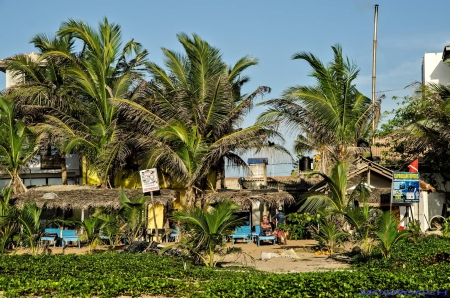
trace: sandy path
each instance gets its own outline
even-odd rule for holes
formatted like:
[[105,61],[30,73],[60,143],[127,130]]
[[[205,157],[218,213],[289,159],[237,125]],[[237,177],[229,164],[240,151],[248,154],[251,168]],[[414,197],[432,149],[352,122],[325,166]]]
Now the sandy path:
[[[241,256],[236,259],[236,256],[231,255],[224,258],[225,266],[242,265],[251,266],[259,270],[281,273],[298,272],[307,272],[327,270],[335,270],[349,268],[349,265],[331,259],[326,255],[314,255],[314,249],[318,243],[314,240],[288,240],[286,246],[282,245],[263,244],[259,247],[253,243],[247,244],[241,242],[235,245],[254,258],[255,260],[251,262],[250,258]],[[300,259],[287,258],[283,257],[264,260],[260,260],[261,254],[262,252],[271,253],[276,253],[280,254],[284,251],[290,249],[294,249]]]
[[[241,248],[244,254],[238,255],[227,255],[223,261],[223,266],[249,266],[259,270],[282,273],[297,272],[306,272],[328,270],[336,270],[349,268],[349,265],[331,259],[326,255],[314,255],[314,249],[317,244],[315,240],[288,240],[287,245],[273,245],[269,243],[261,243],[260,248],[254,243],[247,244],[244,242],[235,243],[235,247]],[[300,258],[296,259],[283,257],[264,260],[260,260],[261,252],[270,253],[276,253],[281,254],[283,250],[293,249]],[[55,248],[50,245],[51,254],[87,254],[87,247],[83,246],[79,248],[75,246],[69,246],[64,250],[60,247]],[[10,252],[12,254],[17,254],[30,253],[25,249],[20,249]],[[108,250],[106,246],[98,246],[96,253]],[[126,246],[117,246],[116,251],[122,251]],[[231,242],[226,245],[231,246]]]

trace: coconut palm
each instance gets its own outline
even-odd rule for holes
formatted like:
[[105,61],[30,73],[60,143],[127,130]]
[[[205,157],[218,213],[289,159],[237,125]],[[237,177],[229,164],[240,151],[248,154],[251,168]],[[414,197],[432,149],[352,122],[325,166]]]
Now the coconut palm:
[[142,235],[142,229],[145,225],[146,218],[144,217],[146,197],[142,196],[140,197],[128,198],[123,190],[120,195],[119,199],[121,206],[119,213],[121,217],[126,223],[126,229],[129,242],[132,243],[138,238]]
[[225,245],[225,236],[229,236],[242,221],[232,214],[240,208],[230,201],[225,200],[221,202],[214,207],[207,211],[198,207],[191,207],[174,213],[173,219],[187,225],[189,232],[187,236],[186,245],[191,248],[191,252],[200,257],[206,266],[214,267],[216,263],[215,254],[221,251]]
[[376,245],[376,240],[372,236],[372,232],[375,228],[375,222],[377,218],[376,213],[376,209],[369,206],[367,199],[363,198],[359,200],[359,206],[350,206],[345,209],[343,215],[344,213],[345,218],[350,225],[354,227],[355,231],[354,237],[356,240],[356,242],[361,244],[362,254],[365,256],[370,256],[372,252]]
[[390,212],[385,212],[377,219],[376,226],[375,234],[378,241],[379,241],[378,246],[384,258],[389,258],[391,253],[392,249],[399,240],[403,238],[408,236],[408,231],[398,231],[398,223],[395,215]]
[[301,52],[293,55],[292,59],[298,59],[305,60],[313,70],[311,74],[317,84],[310,86],[293,86],[284,91],[282,98],[270,100],[260,103],[269,107],[258,119],[258,123],[275,120],[287,129],[299,134],[295,145],[296,152],[317,151],[322,155],[321,162],[321,172],[326,173],[328,165],[323,162],[328,161],[339,160],[346,161],[359,139],[368,137],[371,131],[371,124],[373,117],[378,119],[379,101],[373,106],[370,99],[361,94],[356,88],[354,81],[357,77],[359,70],[355,64],[343,56],[341,47],[337,45],[332,47],[334,58],[328,65],[324,65],[316,56],[311,53]]
[[[16,220],[16,221],[20,227],[20,241],[31,249],[31,254],[36,255],[38,252],[40,239],[44,232],[44,228],[41,224],[41,216],[46,204],[44,204],[40,209],[35,202],[26,202],[23,207],[23,208],[18,211],[17,214],[9,214],[10,220]],[[14,216],[16,218],[11,218]]]
[[12,239],[14,235],[18,232],[18,225],[16,220],[17,216],[17,209],[9,204],[10,199],[12,194],[13,188],[12,187],[3,189],[3,196],[0,202],[0,253],[4,253],[5,248]]
[[123,45],[120,26],[116,24],[110,23],[105,17],[96,30],[84,22],[70,19],[62,24],[58,32],[58,37],[62,39],[66,38],[75,41],[80,41],[83,45],[81,52],[75,55],[70,54],[60,49],[45,52],[44,57],[63,59],[68,59],[68,65],[63,72],[74,81],[71,87],[80,99],[79,109],[83,112],[75,115],[64,111],[55,111],[51,114],[46,115],[46,124],[53,134],[67,140],[64,144],[64,152],[70,152],[76,150],[84,154],[97,175],[102,187],[106,187],[115,169],[120,169],[131,150],[129,145],[130,135],[124,126],[116,107],[110,100],[128,98],[133,85],[140,77],[136,70],[145,60],[147,52],[141,49],[141,45],[133,40]]
[[16,115],[13,102],[6,98],[0,96],[0,170],[4,171],[10,176],[11,180],[8,186],[13,186],[13,194],[19,194],[27,191],[27,190],[19,174],[27,167],[28,163],[35,155],[40,146],[39,145],[40,140],[33,135],[33,134],[21,120],[16,119]]
[[257,60],[247,56],[240,59],[235,65],[228,67],[223,60],[219,50],[195,35],[178,34],[178,39],[186,52],[182,54],[163,48],[166,69],[154,63],[147,63],[147,70],[153,78],[151,82],[142,87],[149,95],[136,101],[126,100],[116,100],[137,129],[140,136],[138,140],[142,168],[157,166],[164,172],[169,173],[172,181],[186,188],[188,201],[194,200],[208,186],[206,176],[212,172],[218,173],[218,180],[223,178],[225,159],[235,165],[246,165],[238,154],[246,150],[263,148],[269,137],[280,137],[277,133],[263,125],[256,125],[246,128],[239,127],[244,117],[250,110],[256,96],[265,94],[271,90],[267,87],[260,87],[249,95],[241,94],[241,87],[249,79],[241,74],[249,67],[257,64]]
[[61,171],[62,184],[67,184],[67,172],[65,160],[65,155],[70,152],[63,151],[69,139],[66,135],[57,135],[53,134],[53,129],[46,123],[47,117],[44,115],[61,114],[66,114],[76,116],[84,113],[77,111],[82,105],[79,101],[79,97],[75,94],[73,86],[74,80],[64,71],[71,65],[71,59],[63,57],[51,56],[45,54],[56,50],[65,53],[73,59],[77,58],[73,53],[73,39],[69,37],[60,38],[52,37],[42,34],[38,34],[31,41],[35,47],[39,49],[39,54],[33,54],[19,55],[7,60],[6,59],[7,68],[12,74],[14,78],[24,78],[8,89],[8,93],[14,100],[15,107],[19,110],[21,115],[32,127],[35,132],[41,134],[45,134],[46,144],[55,146],[59,150]]
[[350,235],[346,232],[341,231],[335,222],[326,219],[322,219],[318,227],[313,226],[314,234],[313,232],[313,237],[327,248],[328,251],[332,256],[335,252],[337,246],[342,245],[342,240],[346,237]]
[[105,222],[98,217],[89,217],[84,219],[84,221],[75,221],[82,228],[83,232],[79,237],[79,241],[87,241],[88,245],[88,254],[92,254],[97,246],[103,241],[100,237],[100,230],[105,226]]
[[347,179],[347,163],[340,161],[338,161],[333,167],[329,176],[322,173],[317,173],[325,180],[327,187],[325,192],[319,192],[313,191],[304,195],[304,202],[300,208],[300,211],[314,212],[320,209],[326,209],[329,214],[345,214],[352,208],[357,208],[353,206],[356,200],[363,203],[367,201],[370,195],[370,191],[362,181],[354,187],[352,191],[348,194]]

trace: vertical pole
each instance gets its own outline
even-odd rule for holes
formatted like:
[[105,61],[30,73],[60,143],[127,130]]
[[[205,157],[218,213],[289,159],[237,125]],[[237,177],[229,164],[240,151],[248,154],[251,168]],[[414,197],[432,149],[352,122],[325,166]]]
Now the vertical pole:
[[274,150],[275,149],[271,148],[271,152],[272,168],[272,173],[271,177],[274,178]]
[[374,24],[374,30],[373,49],[373,53],[372,74],[372,104],[373,108],[372,123],[372,144],[374,144],[375,134],[375,128],[376,130],[375,123],[375,106],[376,97],[375,99],[376,93],[376,60],[377,38],[377,34],[378,12],[378,4],[375,5]]
[[157,224],[155,209],[156,208],[153,195],[153,191],[151,191],[151,197],[152,207],[153,215],[155,230],[155,235],[156,241],[159,241],[159,236]]

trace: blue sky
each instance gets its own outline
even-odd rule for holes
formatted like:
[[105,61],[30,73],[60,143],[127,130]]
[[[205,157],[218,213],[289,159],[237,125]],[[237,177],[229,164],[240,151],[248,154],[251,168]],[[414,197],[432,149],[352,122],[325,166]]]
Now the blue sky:
[[[357,63],[361,70],[356,82],[358,89],[367,96],[371,97],[371,75],[374,4],[379,4],[377,91],[400,89],[415,81],[421,81],[421,63],[424,52],[442,52],[444,45],[450,44],[450,28],[447,23],[450,5],[449,0],[425,1],[394,1],[390,0],[370,1],[346,0],[260,1],[198,1],[194,0],[152,1],[81,0],[73,1],[16,1],[0,0],[1,28],[0,59],[19,53],[26,53],[34,50],[29,41],[33,35],[43,32],[54,35],[61,23],[69,18],[80,19],[95,25],[105,16],[111,21],[121,25],[125,41],[134,38],[150,51],[149,59],[157,63],[162,63],[161,47],[182,51],[176,39],[177,32],[196,33],[213,45],[221,49],[225,60],[231,64],[244,55],[250,55],[259,59],[260,64],[246,73],[252,78],[245,91],[250,92],[260,85],[270,86],[273,92],[264,99],[276,98],[289,86],[300,84],[311,84],[312,80],[308,76],[310,69],[306,62],[290,59],[294,53],[302,51],[312,52],[326,63],[332,58],[331,46],[337,43],[342,45],[344,53]],[[391,110],[397,106],[392,100],[392,96],[402,96],[410,94],[412,89],[384,92],[383,110]],[[291,166],[280,166],[275,168],[275,175],[290,174]],[[244,124],[251,124],[263,108],[255,108]],[[0,72],[0,90],[5,88],[5,76]],[[290,148],[289,140],[285,145]]]

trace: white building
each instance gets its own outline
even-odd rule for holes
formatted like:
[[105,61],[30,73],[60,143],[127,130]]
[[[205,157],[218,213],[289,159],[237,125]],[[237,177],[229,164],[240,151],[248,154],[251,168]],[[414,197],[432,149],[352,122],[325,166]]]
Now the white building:
[[[21,176],[26,186],[31,186],[58,185],[62,184],[60,158],[59,153],[53,148],[43,148],[38,154],[30,163],[29,166]],[[75,154],[71,154],[66,156],[65,161],[67,170],[68,184],[80,184],[81,182],[80,157]],[[8,69],[7,71],[5,61],[7,58],[0,61],[0,70],[6,74],[6,88],[11,87],[20,82],[20,79],[14,79]],[[9,176],[0,174],[0,189],[6,186],[10,180]],[[33,52],[28,54],[33,59],[37,59],[38,55]],[[44,61],[42,65],[46,65]]]
[[450,84],[450,65],[448,64],[450,61],[450,45],[445,47],[443,52],[437,53],[425,53],[424,56],[422,66],[422,84],[433,83],[445,85]]

